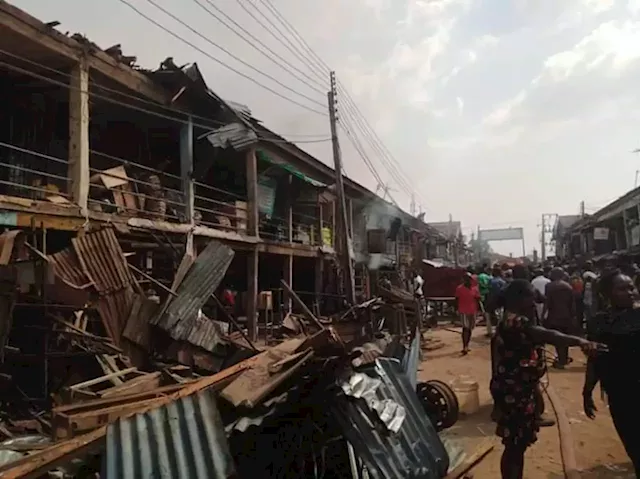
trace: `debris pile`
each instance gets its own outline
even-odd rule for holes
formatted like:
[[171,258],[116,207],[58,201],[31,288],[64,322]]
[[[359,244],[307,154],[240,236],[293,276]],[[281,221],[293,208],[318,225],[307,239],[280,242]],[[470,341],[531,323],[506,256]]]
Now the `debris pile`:
[[[456,421],[449,416],[438,423],[431,415],[452,413],[442,402],[448,392],[416,383],[422,336],[416,321],[389,319],[388,310],[398,303],[409,305],[402,293],[391,291],[391,299],[374,298],[331,318],[318,318],[285,282],[282,286],[302,314],[285,316],[272,345],[252,344],[237,320],[227,312],[225,321],[210,320],[203,312],[206,304],[221,305],[215,294],[234,256],[233,249],[211,240],[197,256],[185,254],[168,285],[130,264],[113,229],[108,228],[71,238],[71,244],[52,254],[22,232],[11,231],[0,235],[0,376],[3,398],[0,409],[0,478],[39,477],[56,470],[57,477],[135,478],[140,477],[265,477],[321,477],[339,477],[350,472],[358,477],[365,468],[370,478],[409,477],[432,479],[444,477],[449,469],[449,456],[437,432]],[[429,412],[423,400],[439,390],[441,409]],[[143,283],[153,285],[157,292],[144,291]]]

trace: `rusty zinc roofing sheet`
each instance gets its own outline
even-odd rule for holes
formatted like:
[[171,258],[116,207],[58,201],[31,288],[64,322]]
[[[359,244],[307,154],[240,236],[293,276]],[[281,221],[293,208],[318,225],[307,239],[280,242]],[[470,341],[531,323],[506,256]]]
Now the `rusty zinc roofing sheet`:
[[48,256],[48,260],[52,265],[55,275],[57,276],[65,283],[69,286],[76,289],[83,289],[91,285],[91,282],[82,269],[76,254],[72,249],[66,249]]
[[93,282],[96,289],[99,293],[112,293],[126,288],[136,282],[128,267],[122,250],[112,228],[106,228],[80,237],[73,238],[72,243],[82,267],[86,274]]
[[219,340],[217,332],[211,321],[198,321],[198,313],[223,279],[234,256],[234,250],[216,241],[211,241],[198,256],[180,284],[176,292],[177,296],[172,299],[162,314],[153,319],[153,323],[168,332],[174,340],[183,340],[212,352]]
[[213,389],[208,389],[178,400],[165,406],[112,423],[107,429],[105,470],[101,477],[108,479],[170,479],[177,478],[202,479],[235,477],[235,467],[228,445],[223,424],[217,409]]
[[133,303],[135,279],[130,271],[123,253],[112,228],[106,228],[97,232],[83,235],[72,240],[72,245],[83,272],[89,279],[100,296],[98,307],[102,320],[112,340],[116,346],[121,346],[121,335],[123,331]]

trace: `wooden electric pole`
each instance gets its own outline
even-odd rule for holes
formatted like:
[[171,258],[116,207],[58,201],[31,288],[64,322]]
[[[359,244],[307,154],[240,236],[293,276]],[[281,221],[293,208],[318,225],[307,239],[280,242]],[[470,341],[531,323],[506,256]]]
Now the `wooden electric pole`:
[[338,198],[339,220],[339,238],[341,245],[342,266],[345,276],[345,287],[348,301],[351,305],[356,304],[355,291],[355,285],[353,261],[351,257],[351,241],[348,223],[347,205],[346,201],[342,171],[342,164],[341,153],[337,133],[337,96],[335,72],[330,72],[330,89],[328,93],[328,102],[332,142],[337,194]]
[[541,226],[541,260],[544,262],[546,259],[546,215],[542,213]]

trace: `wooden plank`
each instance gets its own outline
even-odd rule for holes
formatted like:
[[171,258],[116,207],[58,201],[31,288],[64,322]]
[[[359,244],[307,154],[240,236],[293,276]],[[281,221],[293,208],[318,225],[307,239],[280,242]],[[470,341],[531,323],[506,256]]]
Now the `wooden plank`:
[[136,378],[126,381],[122,385],[116,386],[103,390],[98,393],[100,397],[105,398],[141,393],[154,390],[158,388],[161,380],[162,375],[161,371],[152,373],[144,374]]
[[311,321],[320,329],[324,329],[324,326],[312,312],[308,308],[306,305],[299,297],[284,280],[281,280],[281,284],[284,289],[293,300],[303,312],[304,316]]
[[473,454],[446,475],[444,479],[458,479],[462,477],[476,465],[493,450],[494,446],[491,439],[489,439],[482,442],[476,449]]
[[55,467],[66,463],[92,450],[97,450],[102,446],[106,432],[107,427],[105,426],[88,434],[77,437],[67,441],[61,442],[23,458],[0,467],[0,474],[3,479],[32,479],[39,478]]
[[247,280],[248,285],[247,290],[247,298],[246,307],[248,336],[251,341],[256,341],[258,336],[257,309],[258,281],[259,256],[256,248],[248,253],[247,266]]
[[[107,426],[105,425],[92,432],[58,444],[13,463],[0,467],[3,479],[35,479],[58,465],[66,463],[75,457],[80,457],[82,452],[90,448],[96,448],[103,445],[107,430]],[[177,393],[164,397],[163,401],[153,402],[140,402],[140,409],[125,414],[120,417],[127,417],[139,413],[144,413],[157,407],[165,405],[226,380],[241,372],[245,369],[251,367],[256,360],[257,356],[243,361],[212,376],[207,376],[182,387]]]

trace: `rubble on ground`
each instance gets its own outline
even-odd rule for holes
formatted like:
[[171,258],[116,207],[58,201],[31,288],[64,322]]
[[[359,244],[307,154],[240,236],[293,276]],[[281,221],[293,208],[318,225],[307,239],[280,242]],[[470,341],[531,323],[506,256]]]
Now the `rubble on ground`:
[[[232,249],[212,240],[197,257],[185,255],[176,270],[171,284],[162,283],[130,264],[112,228],[73,237],[69,246],[51,255],[43,252],[21,232],[10,231],[0,235],[0,377],[3,393],[0,408],[0,478],[36,478],[54,472],[56,477],[138,478],[144,477],[267,477],[319,477],[338,477],[352,472],[356,478],[364,468],[370,478],[409,477],[430,479],[444,477],[453,464],[417,392],[417,369],[424,340],[416,320],[417,309],[411,295],[397,288],[381,288],[380,295],[330,317],[317,317],[285,282],[282,286],[296,307],[273,325],[268,342],[251,342],[238,320],[225,312],[226,320],[212,320],[202,313],[206,304],[220,305],[215,294],[235,254]],[[154,287],[154,295],[144,290],[138,277]],[[32,330],[45,331],[44,340],[35,340]]]

